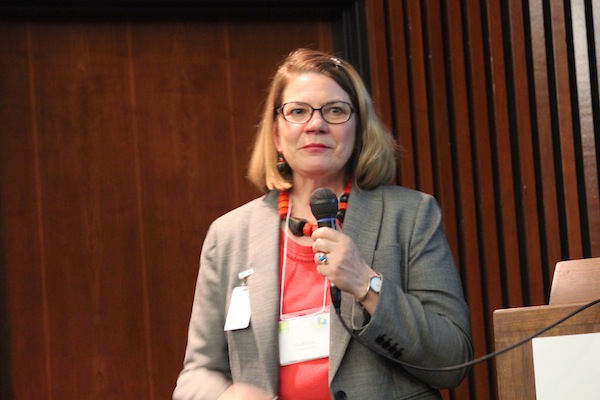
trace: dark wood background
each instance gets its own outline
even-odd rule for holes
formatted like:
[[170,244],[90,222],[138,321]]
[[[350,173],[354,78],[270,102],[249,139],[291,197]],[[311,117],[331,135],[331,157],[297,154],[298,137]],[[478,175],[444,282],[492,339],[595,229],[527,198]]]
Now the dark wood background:
[[[598,78],[600,63],[600,3],[590,1],[495,0],[475,1],[407,1],[372,3],[371,26],[386,27],[371,31],[370,47],[373,63],[374,93],[405,152],[399,163],[399,183],[434,194],[440,201],[445,212],[446,230],[459,263],[471,312],[477,357],[494,350],[492,312],[501,308],[547,304],[554,265],[561,260],[600,256],[599,135],[600,112]],[[475,366],[469,381],[469,397],[461,391],[457,398],[486,399],[495,397],[496,385],[494,363]]]
[[[0,9],[0,319],[0,399],[169,399],[182,362],[200,247],[209,224],[217,216],[260,194],[245,180],[245,169],[262,102],[276,65],[293,47],[304,46],[337,51],[358,66],[369,82],[378,109],[404,149],[398,164],[398,183],[436,195],[444,209],[446,231],[459,265],[470,307],[477,357],[494,350],[492,312],[500,308],[546,304],[554,265],[559,260],[600,256],[599,144],[595,126],[600,122],[598,67],[600,63],[600,9],[591,0],[549,1],[538,0],[422,1],[349,0],[293,1],[88,1],[4,2]],[[454,399],[496,399],[494,363],[478,364],[459,388],[443,396]]]

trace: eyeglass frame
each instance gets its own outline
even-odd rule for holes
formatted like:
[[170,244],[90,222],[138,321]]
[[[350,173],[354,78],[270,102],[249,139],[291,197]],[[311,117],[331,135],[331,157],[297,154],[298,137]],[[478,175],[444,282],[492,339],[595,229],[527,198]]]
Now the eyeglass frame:
[[[303,102],[296,101],[292,101],[283,104],[279,107],[275,109],[276,114],[281,115],[285,121],[294,124],[302,124],[306,123],[310,121],[315,111],[319,111],[324,121],[330,124],[339,125],[337,124],[342,124],[350,120],[350,119],[356,110],[351,103],[344,101],[337,101],[329,102],[323,105],[319,108],[313,108],[310,104]],[[337,122],[329,122],[323,114],[322,109],[330,105],[336,104],[337,103],[341,103],[346,104],[350,106],[350,114],[349,112],[348,117],[345,121]],[[307,120],[303,122],[297,122],[288,120],[283,112],[283,108],[288,104],[292,104],[293,103],[301,104],[308,106],[311,110]]]

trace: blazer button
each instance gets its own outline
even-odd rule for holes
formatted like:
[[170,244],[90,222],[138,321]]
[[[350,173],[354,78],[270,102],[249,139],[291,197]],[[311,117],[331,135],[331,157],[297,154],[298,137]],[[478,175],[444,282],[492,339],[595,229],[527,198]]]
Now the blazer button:
[[335,400],[346,400],[347,398],[347,396],[345,392],[340,390],[335,393]]

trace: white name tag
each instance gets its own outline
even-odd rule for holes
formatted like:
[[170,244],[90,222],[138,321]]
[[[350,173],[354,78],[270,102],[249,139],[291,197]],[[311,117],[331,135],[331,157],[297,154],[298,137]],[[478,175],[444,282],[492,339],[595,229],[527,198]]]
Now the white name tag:
[[225,324],[224,331],[230,331],[248,328],[250,322],[251,310],[250,311],[249,292],[247,286],[238,286],[233,289],[231,299]]
[[280,364],[285,365],[327,357],[329,356],[329,345],[330,317],[329,310],[314,314],[303,316],[299,316],[289,319],[283,320],[279,322],[279,342]]

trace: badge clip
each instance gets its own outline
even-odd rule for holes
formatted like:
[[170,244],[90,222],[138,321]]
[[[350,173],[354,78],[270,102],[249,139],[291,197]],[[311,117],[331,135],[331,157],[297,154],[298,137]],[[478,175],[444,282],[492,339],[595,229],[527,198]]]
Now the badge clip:
[[238,274],[238,278],[243,282],[241,282],[242,286],[247,286],[247,280],[254,272],[254,271],[251,267],[250,269],[243,271]]

